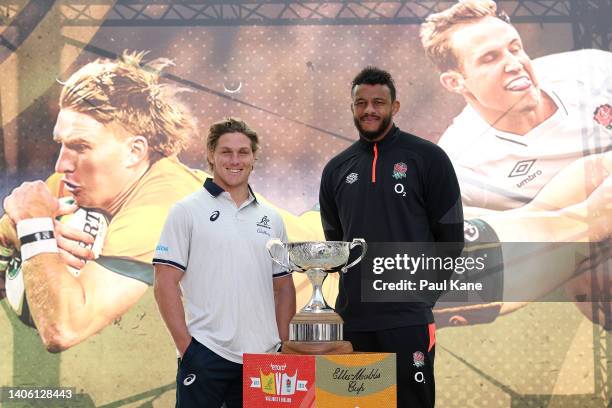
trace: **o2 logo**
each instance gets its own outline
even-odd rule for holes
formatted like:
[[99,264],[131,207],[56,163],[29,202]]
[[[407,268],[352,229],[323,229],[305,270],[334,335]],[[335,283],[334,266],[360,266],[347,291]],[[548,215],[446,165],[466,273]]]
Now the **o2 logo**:
[[405,188],[403,184],[401,183],[397,183],[396,185],[395,183],[394,189],[395,193],[404,197],[406,196]]

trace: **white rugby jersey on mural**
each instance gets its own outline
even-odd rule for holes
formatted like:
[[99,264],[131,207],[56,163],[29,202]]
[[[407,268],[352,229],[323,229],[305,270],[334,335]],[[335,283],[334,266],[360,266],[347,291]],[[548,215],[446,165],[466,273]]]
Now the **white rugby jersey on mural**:
[[584,156],[610,150],[612,126],[604,117],[612,112],[612,53],[596,50],[581,50],[542,57],[533,61],[534,69],[542,90],[553,99],[558,109],[552,116],[523,136],[497,130],[482,119],[476,111],[468,105],[456,118],[440,139],[439,144],[451,158],[459,179],[464,205],[495,210],[504,210],[519,207],[531,201],[538,193],[559,171],[572,162]]

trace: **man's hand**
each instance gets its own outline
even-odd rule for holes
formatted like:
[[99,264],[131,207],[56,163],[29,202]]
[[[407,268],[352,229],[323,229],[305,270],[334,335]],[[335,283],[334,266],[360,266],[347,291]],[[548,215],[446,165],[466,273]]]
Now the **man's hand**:
[[33,182],[25,182],[19,187],[13,190],[11,194],[4,199],[4,210],[15,224],[22,220],[31,218],[44,217],[49,217],[53,218],[58,212],[59,206],[59,202],[57,198],[53,197],[49,189],[45,183],[41,181],[35,181]]
[[[83,231],[61,222],[62,221],[54,220],[54,231],[62,260],[69,266],[76,269],[81,269],[87,261],[95,258],[93,251],[80,245],[81,242],[87,245],[93,244],[94,238],[89,234]],[[79,207],[73,203],[60,203],[59,211],[57,216],[65,216],[74,213]]]
[[[15,224],[22,219],[41,217],[59,217],[73,213],[79,208],[76,204],[66,202],[62,203],[56,198],[52,196],[46,184],[41,181],[26,182],[12,192],[4,201],[4,208],[11,221]],[[91,235],[55,220],[54,225],[54,232],[62,259],[66,265],[76,269],[81,269],[88,260],[94,259],[93,251],[78,244],[80,243],[91,244],[94,240]]]
[[181,360],[182,359],[186,351],[192,340],[192,336],[189,336],[182,339],[179,341],[177,341],[177,348],[179,352],[180,356]]

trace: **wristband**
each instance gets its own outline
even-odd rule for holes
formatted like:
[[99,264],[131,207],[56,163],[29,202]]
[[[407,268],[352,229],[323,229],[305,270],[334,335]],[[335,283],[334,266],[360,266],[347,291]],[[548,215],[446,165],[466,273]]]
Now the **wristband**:
[[30,258],[41,253],[58,253],[57,241],[54,237],[53,219],[47,217],[42,218],[33,218],[22,220],[17,223],[17,234],[21,243],[21,257],[23,263]]

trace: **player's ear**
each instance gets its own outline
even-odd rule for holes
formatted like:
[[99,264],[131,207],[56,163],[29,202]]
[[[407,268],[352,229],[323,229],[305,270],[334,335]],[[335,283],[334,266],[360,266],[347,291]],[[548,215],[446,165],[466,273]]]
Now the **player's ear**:
[[213,171],[214,170],[213,166],[210,166],[210,165],[211,162],[214,166],[214,152],[207,149],[207,161],[209,164],[209,166],[212,168],[209,170]]
[[440,82],[444,88],[451,92],[462,94],[465,89],[464,80],[463,76],[459,72],[452,70],[450,70],[445,72],[440,75]]
[[392,102],[392,115],[394,115],[398,113],[400,108],[400,104],[399,100],[396,100]]
[[149,150],[148,142],[146,138],[142,136],[138,135],[131,138],[129,142],[130,156],[128,165],[134,165],[143,161],[148,158]]

